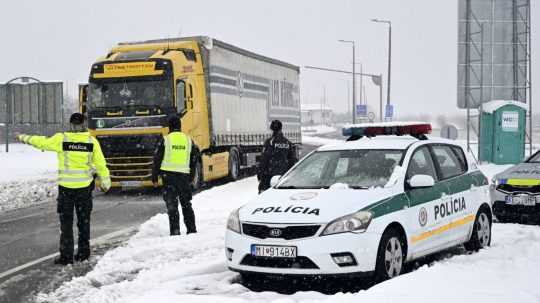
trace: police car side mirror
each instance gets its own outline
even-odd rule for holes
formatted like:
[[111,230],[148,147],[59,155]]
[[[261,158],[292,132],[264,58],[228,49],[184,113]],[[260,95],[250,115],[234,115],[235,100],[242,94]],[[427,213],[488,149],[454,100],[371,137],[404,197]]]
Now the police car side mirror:
[[408,181],[410,188],[425,188],[434,186],[435,182],[434,178],[432,176],[419,174],[415,175]]
[[277,185],[278,184],[281,177],[281,175],[275,175],[277,176],[273,176],[270,181],[270,186],[273,187]]

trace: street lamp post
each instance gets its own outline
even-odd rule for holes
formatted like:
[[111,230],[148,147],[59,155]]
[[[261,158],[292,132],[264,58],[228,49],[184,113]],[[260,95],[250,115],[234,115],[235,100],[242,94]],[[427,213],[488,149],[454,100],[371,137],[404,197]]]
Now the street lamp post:
[[390,105],[391,89],[391,54],[392,42],[391,44],[392,38],[392,28],[391,21],[387,20],[372,19],[371,21],[374,22],[379,23],[383,23],[388,24],[388,60],[387,91],[387,105]]
[[348,43],[352,44],[352,123],[354,124],[356,121],[356,92],[356,83],[355,81],[356,79],[355,74],[356,76],[355,69],[355,42],[351,40],[338,40],[339,42]]

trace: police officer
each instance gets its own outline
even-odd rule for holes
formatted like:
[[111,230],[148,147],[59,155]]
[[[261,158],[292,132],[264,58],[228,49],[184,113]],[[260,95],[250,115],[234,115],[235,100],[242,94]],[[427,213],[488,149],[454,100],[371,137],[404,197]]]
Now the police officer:
[[[65,265],[73,263],[73,261],[84,261],[90,257],[90,220],[92,208],[92,191],[94,187],[94,175],[97,171],[99,178],[101,190],[105,192],[109,190],[111,182],[105,159],[98,141],[90,135],[85,126],[85,117],[79,113],[73,113],[70,118],[70,131],[58,133],[51,137],[35,136],[22,134],[18,136],[19,140],[40,150],[55,151],[58,155],[58,187],[57,210],[60,220],[60,256],[53,260],[55,264]],[[78,238],[78,251],[74,257],[74,249],[73,224],[74,210],[77,216]]]
[[282,132],[282,123],[278,119],[271,122],[270,128],[273,132],[272,137],[266,140],[264,144],[263,151],[258,168],[257,176],[260,183],[258,188],[260,193],[264,191],[270,187],[270,181],[273,176],[278,175],[282,175],[292,167],[297,161],[294,145],[286,138],[284,136]]
[[180,235],[180,230],[178,205],[180,201],[185,224],[188,234],[196,232],[195,217],[191,202],[192,198],[192,190],[191,186],[192,176],[198,153],[198,148],[190,137],[182,132],[180,118],[175,115],[168,120],[169,132],[159,143],[154,155],[154,164],[152,176],[154,187],[158,187],[158,175],[161,175],[163,183],[163,198],[166,204],[169,219],[170,235]]

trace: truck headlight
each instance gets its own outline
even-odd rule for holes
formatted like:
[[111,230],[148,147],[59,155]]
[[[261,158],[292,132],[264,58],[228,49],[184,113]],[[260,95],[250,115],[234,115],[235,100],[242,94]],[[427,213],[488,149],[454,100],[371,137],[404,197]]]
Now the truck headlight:
[[229,217],[227,223],[227,229],[239,233],[241,233],[240,223],[239,216],[239,212],[240,208],[239,208],[235,210],[229,215]]
[[369,211],[360,211],[355,213],[345,216],[339,218],[327,224],[327,225],[321,234],[321,236],[348,232],[356,232],[360,233],[365,232],[369,225],[373,217],[373,213]]

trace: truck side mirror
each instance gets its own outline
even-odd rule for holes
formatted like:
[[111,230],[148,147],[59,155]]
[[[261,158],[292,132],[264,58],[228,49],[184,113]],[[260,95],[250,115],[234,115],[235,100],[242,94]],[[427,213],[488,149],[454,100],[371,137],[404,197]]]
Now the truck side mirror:
[[186,112],[186,94],[185,85],[184,81],[180,80],[178,80],[176,86],[176,99],[177,113],[181,116],[183,116]]
[[278,184],[281,177],[281,175],[275,175],[277,176],[273,176],[270,181],[270,186],[273,187],[277,185]]
[[193,88],[191,84],[188,84],[186,92],[187,96],[187,101],[186,103],[189,109],[193,110],[194,105],[193,102]]
[[88,84],[79,84],[79,112],[84,114],[87,110],[87,104],[88,88]]

